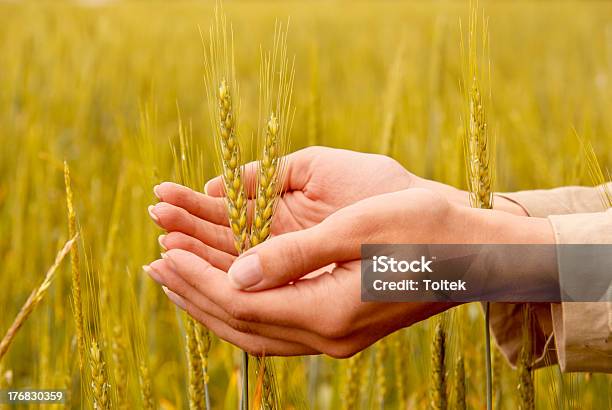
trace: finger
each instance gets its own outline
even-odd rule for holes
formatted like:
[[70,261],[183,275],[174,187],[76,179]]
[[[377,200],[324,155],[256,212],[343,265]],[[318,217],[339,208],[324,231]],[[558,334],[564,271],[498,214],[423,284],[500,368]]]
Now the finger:
[[184,209],[193,215],[216,224],[228,226],[227,208],[224,200],[203,194],[181,185],[170,182],[164,182],[154,187],[154,193],[160,201],[168,203]]
[[237,254],[232,233],[229,227],[218,225],[192,215],[184,209],[164,202],[161,202],[157,204],[149,207],[149,213],[153,220],[162,228],[168,231],[178,231],[193,237],[210,246],[224,252],[232,254]]
[[245,292],[237,289],[232,285],[224,272],[216,268],[206,261],[191,253],[178,249],[167,251],[165,260],[176,275],[181,277],[235,320],[248,322],[265,323],[302,329],[314,332],[326,337],[333,332],[337,322],[337,310],[329,306],[330,303],[344,303],[347,298],[359,300],[359,287],[349,292],[344,289],[337,290],[343,294],[339,296],[334,293],[337,288],[327,281],[333,280],[333,275],[327,274],[320,275],[313,279],[301,280],[294,285],[256,292]]
[[[242,179],[244,182],[245,193],[248,199],[252,199],[256,194],[257,173],[259,168],[259,161],[252,161],[242,167]],[[225,193],[225,187],[222,175],[215,177],[207,182],[204,187],[204,191],[208,196],[217,198],[226,196]]]
[[[310,177],[309,166],[314,155],[316,155],[316,150],[310,148],[306,148],[287,155],[282,159],[285,172],[284,174],[281,191],[303,190]],[[256,190],[257,174],[259,167],[259,162],[250,162],[243,167],[243,175],[245,182],[245,188],[248,199],[254,197]],[[223,180],[221,176],[217,176],[206,183],[204,190],[206,194],[215,197],[220,197],[225,195]]]
[[297,343],[293,343],[274,339],[257,335],[243,333],[235,330],[222,321],[200,310],[189,301],[183,300],[177,295],[168,289],[164,289],[169,298],[178,306],[186,311],[193,317],[222,339],[240,348],[253,356],[285,356],[308,355],[319,353],[313,349]]
[[249,250],[235,261],[228,271],[228,275],[233,284],[239,289],[253,291],[272,288],[294,282],[311,272],[335,262],[341,262],[360,258],[360,247],[355,237],[349,237],[344,234],[347,229],[331,220],[300,231],[291,232],[271,238]]
[[160,235],[158,240],[161,247],[166,251],[173,249],[182,249],[190,252],[208,261],[214,266],[224,271],[227,271],[235,259],[235,256],[206,245],[197,239],[181,232],[174,231],[169,233],[166,235]]
[[235,319],[179,276],[174,273],[165,260],[157,260],[143,268],[151,277],[164,287],[172,292],[172,301],[182,309],[186,309],[186,301],[202,312],[223,322],[233,329],[241,333],[258,335],[273,339],[300,344],[309,347],[313,350],[335,356],[340,355],[342,351],[346,350],[347,345],[353,345],[352,340],[335,340],[323,337],[315,333],[301,329],[264,323],[250,322]]
[[[324,353],[330,356],[339,358],[348,357],[361,350],[391,331],[381,326],[377,326],[377,323],[384,323],[384,318],[377,318],[373,325],[371,318],[372,314],[363,315],[368,323],[362,323],[346,320],[346,315],[329,314],[325,316],[320,316],[320,320],[315,323],[312,319],[309,324],[314,330],[309,330],[298,328],[238,319],[228,314],[208,298],[178,277],[172,277],[170,265],[166,261],[155,261],[151,266],[162,272],[165,281],[170,289],[176,294],[174,300],[179,307],[184,307],[189,303],[202,312],[219,320],[236,331],[246,334],[253,334],[277,340],[300,344],[318,352]],[[338,305],[336,312],[347,310],[346,306]],[[340,319],[330,321],[325,319],[336,316]],[[345,270],[341,274],[353,274]],[[324,323],[323,327],[317,326]],[[354,297],[358,300],[358,294]],[[250,296],[255,294],[246,294]]]

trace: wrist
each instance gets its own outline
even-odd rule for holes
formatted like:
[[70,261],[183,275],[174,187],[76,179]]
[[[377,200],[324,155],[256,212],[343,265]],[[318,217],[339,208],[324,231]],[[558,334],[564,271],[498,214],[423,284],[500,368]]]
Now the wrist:
[[485,244],[489,243],[510,244],[555,244],[555,239],[553,229],[548,219],[513,215],[504,211],[467,208],[454,205],[453,210],[454,232],[450,233],[456,238],[463,238],[463,243],[480,243]]
[[[450,203],[464,207],[471,207],[469,197],[469,193],[451,186],[438,182],[411,175],[411,187],[416,187],[428,189],[441,194],[445,196]],[[503,196],[495,195],[493,203],[494,203],[494,210],[505,212],[517,216],[528,216],[528,215],[524,208],[519,204]]]
[[[463,239],[454,243],[489,244],[493,246],[483,246],[480,252],[478,262],[470,266],[470,274],[474,277],[473,281],[483,283],[483,295],[495,295],[505,301],[559,301],[558,265],[557,261],[554,230],[548,219],[516,216],[500,211],[455,207],[453,211],[456,215],[448,225],[459,225],[463,231],[450,234]],[[456,224],[452,221],[464,221],[460,224]],[[492,244],[509,245],[499,247]]]

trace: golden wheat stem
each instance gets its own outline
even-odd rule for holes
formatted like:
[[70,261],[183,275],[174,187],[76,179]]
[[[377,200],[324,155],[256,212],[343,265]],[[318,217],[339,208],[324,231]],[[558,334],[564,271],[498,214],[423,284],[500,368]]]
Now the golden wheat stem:
[[366,353],[362,351],[348,359],[347,372],[347,378],[345,384],[345,388],[343,396],[343,409],[350,410],[357,408],[359,404],[360,396],[360,377],[367,357]]
[[454,410],[466,410],[466,399],[465,368],[463,356],[459,354],[456,364],[454,377],[455,381],[454,386],[454,402],[452,406]]
[[435,410],[445,410],[447,406],[446,377],[445,370],[446,338],[446,333],[441,321],[436,324],[432,344],[431,367],[431,378],[430,401],[431,408]]
[[376,344],[375,359],[375,366],[376,388],[377,395],[378,405],[381,410],[384,410],[385,406],[385,401],[387,389],[387,383],[385,371],[385,363],[387,355],[388,347],[388,342],[386,339],[382,339]]
[[90,360],[91,376],[92,380],[91,384],[93,403],[93,408],[97,410],[106,410],[110,408],[109,387],[108,377],[106,367],[101,349],[100,349],[96,340],[93,340],[90,349]]
[[189,386],[188,390],[189,394],[189,405],[191,410],[201,410],[205,408],[204,379],[202,363],[200,353],[198,349],[198,341],[196,335],[196,330],[197,324],[194,319],[187,315],[185,315],[185,334],[187,350],[187,359],[189,374]]
[[398,331],[394,337],[393,345],[394,355],[394,369],[396,377],[395,378],[395,387],[397,394],[398,408],[403,409],[407,409],[407,398],[406,385],[407,381],[406,374],[406,364],[407,350],[404,343],[406,342],[402,336],[402,331]]
[[[81,281],[78,246],[74,246],[70,252],[72,285],[71,287],[73,311],[75,326],[77,346],[79,361],[79,367],[82,372],[85,361],[85,341],[83,327],[82,298],[81,293]],[[68,219],[69,236],[73,237],[77,234],[76,215],[73,203],[73,192],[71,186],[70,170],[67,162],[64,162],[64,180],[65,184]]]
[[139,372],[139,379],[141,390],[142,405],[144,410],[151,410],[155,409],[155,403],[153,395],[152,382],[150,376],[148,367],[144,364],[140,364],[138,368]]
[[219,121],[221,156],[223,181],[225,186],[230,227],[234,236],[235,247],[240,254],[248,248],[247,203],[242,176],[242,167],[240,146],[236,132],[236,126],[234,118],[231,92],[227,80],[223,79],[218,90]]
[[263,155],[259,169],[257,197],[252,229],[250,237],[252,247],[264,241],[269,237],[274,207],[277,200],[279,155],[278,139],[279,123],[274,113],[272,113],[266,127]]
[[0,343],[0,362],[8,350],[11,343],[19,330],[36,307],[45,296],[54,278],[57,269],[66,255],[70,252],[75,243],[77,236],[75,236],[67,242],[57,255],[54,262],[47,272],[41,284],[32,291],[25,303],[22,307]]
[[208,366],[208,357],[211,346],[211,337],[209,331],[202,325],[194,320],[194,332],[196,339],[198,352],[202,374],[202,378],[204,385],[204,392],[205,408],[210,410],[211,406],[208,385],[209,381]]
[[529,304],[525,304],[524,309],[522,332],[522,343],[518,358],[517,367],[519,382],[518,386],[519,398],[519,410],[531,410],[535,409],[535,391],[532,371],[533,349],[533,342],[531,334],[532,328],[532,317]]
[[116,383],[117,401],[118,407],[121,409],[128,409],[127,385],[123,382],[127,380],[126,361],[126,356],[127,347],[125,342],[125,338],[121,326],[118,324],[112,328],[113,337],[111,339],[111,348],[115,385]]
[[[492,160],[494,156],[494,149],[489,133],[485,100],[481,94],[477,41],[478,35],[476,31],[478,27],[478,0],[470,3],[470,11],[468,41],[468,77],[465,84],[468,100],[468,117],[465,135],[466,139],[465,144],[467,167],[467,174],[470,203],[472,207],[484,209],[493,209],[493,182],[494,176]],[[488,410],[492,410],[492,376],[491,353],[490,320],[490,303],[485,302],[485,354],[486,376],[486,404]],[[481,51],[484,57],[488,57],[488,25],[483,15]]]

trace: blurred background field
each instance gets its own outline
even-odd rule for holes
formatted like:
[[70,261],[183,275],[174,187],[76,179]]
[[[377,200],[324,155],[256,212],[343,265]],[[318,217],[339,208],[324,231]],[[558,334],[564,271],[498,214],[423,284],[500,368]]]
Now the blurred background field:
[[[95,279],[85,291],[86,318],[110,322],[111,335],[101,345],[106,354],[113,404],[125,408],[143,408],[139,365],[147,363],[156,408],[187,408],[187,378],[182,321],[161,290],[141,273],[141,266],[158,256],[157,232],[145,210],[154,201],[153,184],[174,179],[171,144],[178,144],[179,120],[205,155],[203,181],[215,175],[215,157],[203,82],[203,55],[198,26],[206,30],[212,18],[215,2],[177,1],[126,1],[91,3],[22,1],[0,3],[0,331],[4,333],[68,235],[64,183],[63,160],[70,165],[80,237],[82,275]],[[247,147],[256,128],[260,45],[271,46],[275,20],[290,21],[288,49],[296,58],[295,111],[291,149],[316,144],[390,154],[416,174],[465,188],[464,162],[460,138],[465,102],[460,86],[463,67],[459,21],[466,25],[469,8],[464,1],[227,1],[224,8],[233,24],[241,99],[241,135]],[[489,125],[497,140],[496,191],[591,183],[575,131],[590,140],[604,170],[612,166],[612,4],[604,2],[531,2],[481,1],[489,21],[491,67]],[[299,358],[275,360],[283,408],[335,409],[345,405],[351,383],[357,383],[355,408],[426,408],[430,376],[431,320],[388,337],[382,356],[375,345],[359,359]],[[0,365],[0,387],[70,389],[72,408],[91,407],[81,390],[70,300],[70,267],[64,264],[44,301],[24,326]],[[535,371],[538,408],[609,408],[611,380],[607,375],[561,375],[556,365]],[[453,357],[461,350],[466,361],[467,399],[470,408],[484,408],[483,314],[477,304],[454,311],[449,322],[449,384],[453,376]],[[214,338],[209,358],[210,395],[213,408],[237,408],[239,389],[239,352]],[[514,371],[497,358],[496,408],[515,408],[517,379]],[[355,365],[360,378],[346,379]]]

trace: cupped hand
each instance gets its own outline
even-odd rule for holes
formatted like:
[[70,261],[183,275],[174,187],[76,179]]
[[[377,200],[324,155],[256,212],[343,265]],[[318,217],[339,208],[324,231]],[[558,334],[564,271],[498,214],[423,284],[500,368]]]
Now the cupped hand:
[[[334,357],[348,357],[388,334],[453,306],[439,303],[386,303],[360,302],[360,247],[362,243],[444,243],[456,235],[457,224],[461,224],[462,213],[442,196],[425,189],[409,189],[365,199],[334,213],[322,222],[306,229],[282,234],[252,248],[234,262],[230,269],[219,268],[223,263],[215,260],[216,254],[198,255],[183,249],[173,249],[144,269],[162,286],[170,299],[222,338],[255,355],[296,355],[324,353]],[[327,267],[327,271],[317,275],[308,274]]]
[[[283,194],[278,202],[271,230],[273,236],[314,226],[339,209],[368,197],[409,188],[419,179],[407,171],[396,161],[386,156],[322,147],[309,147],[286,156]],[[150,215],[157,224],[171,234],[160,237],[160,244],[166,249],[183,248],[203,257],[214,255],[220,269],[227,269],[236,253],[228,223],[222,178],[217,176],[206,184],[206,195],[177,184],[166,182],[155,187],[155,193],[161,202],[148,208]],[[254,162],[247,165],[244,172],[247,194],[251,199],[255,191],[255,180],[258,164]]]

